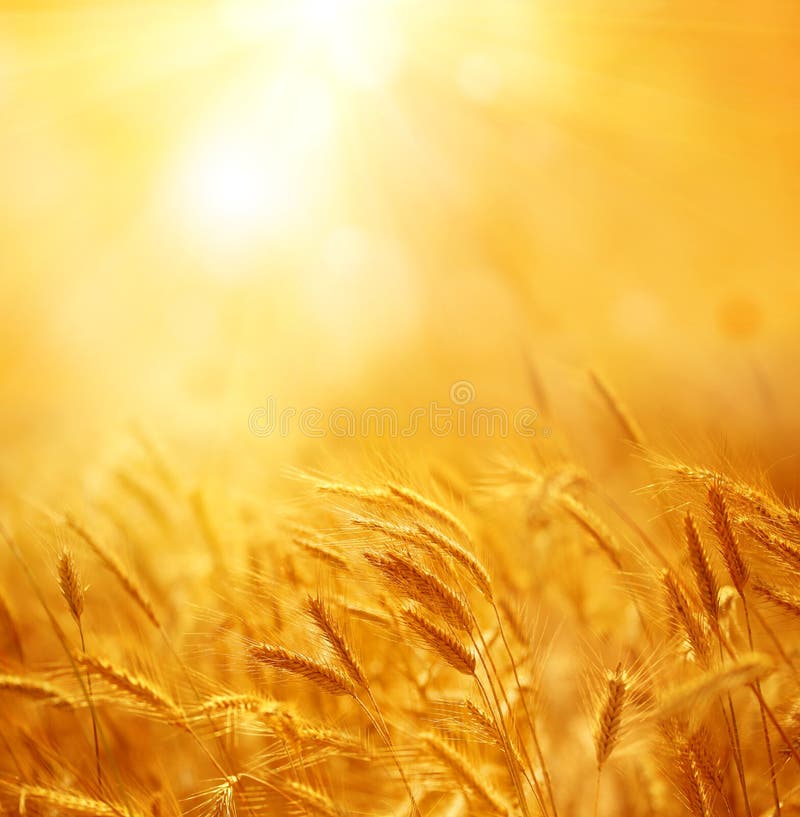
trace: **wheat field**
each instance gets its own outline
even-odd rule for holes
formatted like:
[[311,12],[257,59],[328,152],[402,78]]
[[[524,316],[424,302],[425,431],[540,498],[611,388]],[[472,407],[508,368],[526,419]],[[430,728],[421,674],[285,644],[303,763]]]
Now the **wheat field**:
[[400,0],[224,0],[152,4],[0,0],[0,319],[0,815],[90,817],[462,817],[767,817],[800,815],[800,379],[798,72],[800,12],[788,3],[469,2]]

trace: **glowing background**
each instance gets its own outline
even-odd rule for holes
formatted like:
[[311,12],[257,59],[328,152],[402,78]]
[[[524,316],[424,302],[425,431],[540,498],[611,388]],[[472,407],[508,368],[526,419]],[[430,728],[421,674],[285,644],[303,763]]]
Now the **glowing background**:
[[289,403],[408,405],[446,395],[450,381],[468,377],[485,400],[502,403],[528,393],[527,356],[552,390],[581,391],[583,368],[596,365],[610,377],[637,413],[653,418],[668,444],[679,421],[682,438],[724,435],[780,474],[782,457],[796,446],[798,424],[793,414],[800,328],[798,170],[800,11],[791,3],[589,2],[566,0],[276,2],[76,3],[3,2],[0,18],[0,388],[0,443],[5,452],[0,477],[8,491],[57,482],[65,464],[87,461],[133,422],[164,437],[194,440],[191,450],[212,469],[215,452],[236,450],[259,464],[285,461],[308,440],[254,440],[247,432],[247,413],[270,393]]

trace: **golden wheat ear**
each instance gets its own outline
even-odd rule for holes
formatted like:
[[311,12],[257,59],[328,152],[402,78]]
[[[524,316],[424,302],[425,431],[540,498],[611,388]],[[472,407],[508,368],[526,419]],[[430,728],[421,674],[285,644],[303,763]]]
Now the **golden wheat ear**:
[[416,639],[459,672],[466,675],[474,675],[476,667],[476,659],[474,653],[466,647],[451,633],[431,622],[417,611],[410,607],[406,607],[401,612],[401,617]]
[[185,723],[184,713],[168,694],[147,679],[134,674],[125,668],[116,665],[109,660],[81,653],[75,653],[74,660],[91,674],[101,679],[114,689],[126,696],[138,702],[153,712],[162,715],[170,722],[180,725]]
[[674,626],[683,633],[697,660],[704,666],[709,663],[711,652],[711,645],[707,633],[707,627],[702,615],[690,599],[678,578],[670,569],[664,569],[661,578],[665,591],[669,610]]
[[750,575],[749,567],[743,557],[736,534],[733,528],[722,482],[718,480],[714,480],[708,485],[707,494],[708,503],[711,514],[712,524],[726,568],[739,595],[743,596]]
[[465,600],[436,575],[404,554],[389,552],[385,554],[369,551],[364,554],[364,558],[380,572],[388,589],[396,595],[406,596],[442,618],[455,629],[471,632],[475,622]]
[[441,551],[464,570],[486,599],[491,602],[493,598],[491,579],[488,571],[477,557],[453,539],[430,525],[417,521],[415,525],[417,530],[422,534],[427,543]]
[[57,557],[57,567],[59,587],[69,609],[75,620],[79,622],[84,610],[84,593],[73,554],[68,547],[64,546]]
[[15,694],[33,700],[42,701],[56,707],[72,708],[77,704],[63,692],[46,681],[15,675],[0,675],[0,693]]
[[703,608],[709,620],[716,629],[718,625],[719,615],[719,586],[696,524],[691,514],[687,512],[684,521],[684,527],[690,564]]
[[249,652],[251,659],[262,665],[272,667],[298,676],[308,680],[324,691],[334,695],[349,695],[355,697],[355,687],[350,678],[342,672],[326,663],[286,649],[281,647],[263,643],[251,646]]
[[354,684],[359,687],[367,689],[369,684],[361,662],[348,641],[342,629],[334,617],[329,607],[318,597],[309,596],[307,600],[307,609],[310,617],[336,656]]
[[594,731],[594,744],[597,767],[601,770],[619,742],[624,707],[629,687],[628,676],[620,663],[614,671],[607,673],[605,688],[600,707],[597,709]]

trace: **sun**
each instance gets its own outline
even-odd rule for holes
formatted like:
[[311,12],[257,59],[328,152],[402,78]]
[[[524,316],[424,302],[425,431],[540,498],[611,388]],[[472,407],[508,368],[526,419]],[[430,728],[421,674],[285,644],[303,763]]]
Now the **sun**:
[[178,145],[169,183],[169,204],[182,237],[203,251],[217,249],[228,253],[255,251],[270,237],[292,227],[326,192],[326,181],[337,147],[337,121],[348,114],[363,92],[379,92],[394,70],[399,52],[386,15],[396,3],[359,0],[320,0],[275,4],[239,0],[223,4],[221,18],[226,35],[249,56],[230,80],[225,93],[209,104],[207,114],[187,128],[185,139]]

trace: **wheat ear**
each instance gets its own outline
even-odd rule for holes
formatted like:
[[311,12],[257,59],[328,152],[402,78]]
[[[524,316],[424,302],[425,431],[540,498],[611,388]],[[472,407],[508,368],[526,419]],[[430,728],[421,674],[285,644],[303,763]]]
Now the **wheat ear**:
[[721,481],[715,480],[708,485],[708,501],[711,512],[713,526],[724,562],[733,584],[740,596],[744,597],[744,591],[749,578],[749,568],[742,556],[740,546],[732,525],[729,512]]
[[183,725],[185,721],[183,712],[169,696],[148,680],[134,674],[125,668],[120,667],[105,659],[79,653],[74,656],[76,661],[88,671],[97,676],[116,689],[143,704],[148,708],[166,717],[169,721],[178,725]]
[[753,588],[756,593],[767,601],[789,613],[800,618],[800,597],[789,592],[776,588],[772,588],[762,582],[754,581]]
[[345,670],[354,684],[365,689],[369,688],[369,683],[363,669],[361,662],[350,645],[344,633],[338,623],[334,618],[328,606],[318,597],[309,596],[307,600],[307,607],[309,615],[323,636],[325,640],[339,659]]
[[298,547],[312,556],[334,568],[345,572],[349,570],[349,565],[346,559],[329,548],[304,536],[294,536],[292,542]]
[[474,654],[458,640],[455,636],[431,622],[412,608],[404,608],[401,612],[403,620],[417,638],[429,649],[440,656],[444,661],[459,672],[466,675],[474,675],[476,667],[476,659]]
[[687,513],[684,520],[684,526],[690,563],[701,602],[706,615],[714,628],[718,627],[719,611],[718,595],[719,591],[718,583],[696,524],[691,514]]
[[594,733],[594,743],[596,759],[598,770],[602,769],[616,746],[619,740],[624,705],[629,686],[627,674],[620,663],[613,672],[607,672],[606,679],[606,684],[601,704],[597,712]]
[[2,674],[0,678],[0,692],[6,692],[20,695],[33,700],[45,701],[56,707],[73,708],[74,704],[64,693],[47,682],[20,676]]
[[84,594],[73,555],[69,548],[63,547],[57,558],[57,567],[59,587],[70,611],[76,621],[80,621],[84,608]]
[[586,506],[569,495],[564,493],[560,493],[555,496],[557,501],[564,509],[591,537],[600,549],[618,570],[623,570],[620,550],[612,534],[605,524],[591,511]]
[[666,593],[669,606],[674,623],[683,631],[697,659],[706,667],[710,657],[710,645],[707,637],[703,619],[695,610],[678,579],[672,571],[665,569],[662,573],[662,580]]
[[698,709],[712,702],[722,695],[751,684],[766,677],[775,670],[774,662],[766,655],[759,653],[742,654],[732,663],[706,671],[687,682],[671,688],[665,693],[657,713],[658,718],[665,718],[689,708]]
[[394,483],[389,483],[388,488],[390,495],[410,509],[424,514],[447,526],[455,533],[462,537],[465,541],[469,541],[469,533],[463,523],[452,513],[438,504],[407,487]]
[[290,651],[282,647],[262,643],[251,646],[249,653],[251,658],[261,664],[285,671],[304,678],[312,682],[324,691],[334,695],[349,695],[355,697],[355,687],[349,677],[342,672],[326,663],[295,652]]
[[337,807],[333,800],[326,794],[305,784],[294,781],[288,781],[287,786],[291,797],[297,801],[305,810],[321,817],[341,817],[341,812]]
[[395,593],[399,591],[441,617],[456,629],[472,632],[473,619],[464,600],[435,575],[406,556],[391,551],[385,555],[369,551],[364,554],[367,561],[381,572],[388,585]]
[[32,800],[56,810],[56,813],[66,812],[87,817],[105,817],[130,815],[129,807],[91,798],[83,794],[58,790],[36,785],[24,785],[19,788],[19,813],[23,816],[26,812],[26,801]]
[[414,526],[425,538],[429,543],[439,549],[464,569],[478,589],[488,601],[492,601],[493,595],[490,575],[482,563],[470,552],[453,539],[430,525],[417,521]]
[[776,535],[749,521],[745,521],[744,527],[763,548],[786,567],[796,571],[800,571],[800,548],[783,537]]
[[[57,558],[57,569],[59,586],[66,603],[76,623],[79,633],[81,652],[86,653],[86,646],[83,627],[81,619],[84,611],[84,592],[74,557],[70,549],[64,545]],[[102,776],[96,712],[94,706],[90,707],[98,784],[102,782]],[[87,674],[87,690],[89,698],[92,699],[92,689],[91,674]]]

